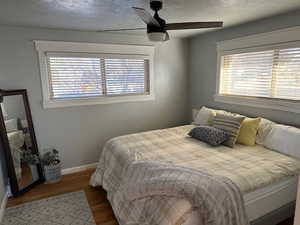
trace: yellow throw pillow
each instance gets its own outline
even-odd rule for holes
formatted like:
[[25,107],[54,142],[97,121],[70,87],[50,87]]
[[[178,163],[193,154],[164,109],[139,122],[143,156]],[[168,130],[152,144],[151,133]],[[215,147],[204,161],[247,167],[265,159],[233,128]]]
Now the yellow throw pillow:
[[246,118],[242,123],[237,141],[237,143],[251,146],[255,145],[256,136],[258,131],[259,124],[261,120],[261,118]]

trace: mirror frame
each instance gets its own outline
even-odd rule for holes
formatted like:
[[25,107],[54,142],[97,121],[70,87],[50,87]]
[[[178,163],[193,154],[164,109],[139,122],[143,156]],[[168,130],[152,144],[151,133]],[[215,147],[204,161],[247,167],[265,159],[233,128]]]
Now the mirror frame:
[[[0,140],[2,144],[2,148],[4,152],[6,166],[9,179],[10,186],[13,196],[18,196],[28,191],[37,185],[45,181],[41,164],[37,164],[39,179],[31,184],[21,189],[20,188],[17,179],[14,166],[13,164],[13,160],[10,147],[6,129],[5,124],[2,108],[0,106]],[[3,97],[8,96],[21,95],[23,99],[28,125],[29,132],[31,137],[32,147],[32,152],[39,155],[39,152],[35,134],[30,107],[27,93],[27,89],[11,90],[0,90],[0,102],[3,102]]]

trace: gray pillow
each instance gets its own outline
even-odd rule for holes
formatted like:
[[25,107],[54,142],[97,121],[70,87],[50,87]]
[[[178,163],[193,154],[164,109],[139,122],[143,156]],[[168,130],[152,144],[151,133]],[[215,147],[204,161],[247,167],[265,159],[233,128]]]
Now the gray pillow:
[[221,144],[229,138],[229,137],[226,132],[220,129],[215,128],[210,126],[201,126],[194,128],[187,134],[191,137],[207,143],[213,146],[217,146]]
[[242,123],[245,118],[246,117],[241,116],[229,115],[221,114],[217,113],[213,121],[213,127],[223,130],[227,133],[229,137],[228,140],[223,143],[225,145],[229,147],[233,148],[236,142],[237,138],[239,134],[240,128]]

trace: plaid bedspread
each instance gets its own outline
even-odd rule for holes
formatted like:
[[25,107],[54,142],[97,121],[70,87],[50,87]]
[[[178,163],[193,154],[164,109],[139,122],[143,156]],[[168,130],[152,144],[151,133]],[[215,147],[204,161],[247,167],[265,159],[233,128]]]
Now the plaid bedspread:
[[[100,185],[107,191],[108,197],[113,207],[117,207],[119,201],[113,197],[119,189],[123,178],[123,173],[133,162],[142,161],[158,161],[171,163],[182,166],[189,167],[212,174],[226,177],[233,181],[240,189],[244,193],[249,192],[277,181],[287,176],[296,175],[300,170],[300,161],[267,149],[259,145],[254,147],[239,145],[232,149],[224,146],[212,147],[204,143],[191,138],[186,135],[194,126],[188,125],[167,129],[157,130],[128,135],[114,138],[107,142],[101,153],[100,160],[96,171],[93,175],[90,182],[91,186],[96,186]],[[183,215],[187,216],[192,210],[190,205],[174,197],[153,196],[136,201],[129,206],[133,209],[137,209],[146,213],[147,217],[144,221],[139,220],[139,225],[146,224],[154,225],[156,223],[150,223],[155,215],[159,214],[163,215],[166,219],[178,216],[178,218],[172,218],[172,221],[178,221]],[[128,221],[128,224],[135,224],[136,221]]]

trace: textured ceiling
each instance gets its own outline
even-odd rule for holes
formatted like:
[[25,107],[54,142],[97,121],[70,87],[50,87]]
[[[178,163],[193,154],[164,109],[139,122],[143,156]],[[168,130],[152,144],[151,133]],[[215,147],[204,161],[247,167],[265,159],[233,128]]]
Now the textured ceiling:
[[[149,9],[149,0],[0,0],[0,24],[40,27],[92,31],[109,29],[143,27],[144,25],[133,12],[131,6],[142,7]],[[239,24],[258,19],[282,13],[300,8],[300,0],[164,0],[164,8],[159,15],[171,23],[176,22],[209,21],[219,20],[224,21],[225,27]],[[184,37],[202,32],[207,30],[191,30],[187,31],[171,31],[171,36]],[[139,32],[132,34],[142,34]]]

